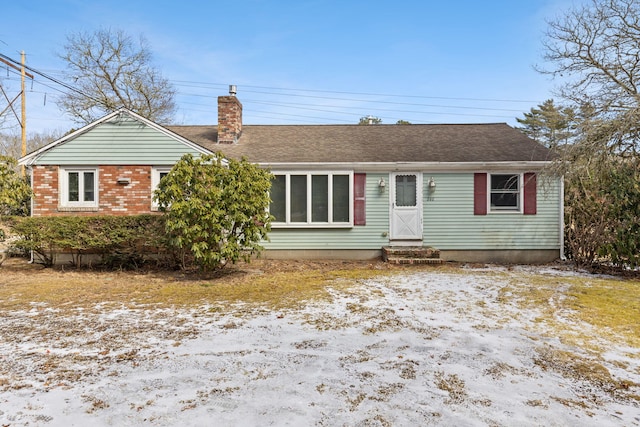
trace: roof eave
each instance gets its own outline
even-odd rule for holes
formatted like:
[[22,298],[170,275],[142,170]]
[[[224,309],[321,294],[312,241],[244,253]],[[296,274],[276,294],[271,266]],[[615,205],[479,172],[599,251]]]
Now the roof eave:
[[271,162],[257,163],[262,167],[268,168],[272,170],[358,170],[374,172],[407,171],[411,171],[422,170],[432,172],[457,172],[480,171],[536,171],[541,170],[550,165],[551,161],[499,161],[495,162],[328,162],[319,163],[313,162],[300,162],[296,163],[286,162]]

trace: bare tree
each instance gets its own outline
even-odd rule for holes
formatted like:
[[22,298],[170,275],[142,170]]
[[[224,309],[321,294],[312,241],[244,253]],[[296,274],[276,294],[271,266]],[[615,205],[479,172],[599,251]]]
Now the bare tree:
[[[591,0],[589,4],[573,8],[554,20],[550,21],[544,43],[545,53],[544,58],[551,67],[540,71],[562,79],[559,94],[580,108],[589,107],[594,124],[607,122],[606,133],[604,128],[594,130],[599,138],[607,138],[607,146],[619,152],[638,153],[640,132],[640,94],[638,89],[640,84],[640,2],[636,0]],[[594,136],[592,131],[588,136]]]
[[545,56],[550,68],[541,71],[562,79],[559,94],[571,103],[577,117],[573,143],[562,147],[560,161],[555,163],[556,171],[565,175],[565,213],[567,252],[577,262],[588,265],[615,266],[632,270],[640,265],[640,188],[638,184],[640,163],[640,0],[590,0],[585,5],[571,9],[550,22],[544,43]]
[[[0,132],[4,132],[13,127],[17,127],[18,125],[13,114],[16,108],[16,103],[14,102],[14,106],[12,110],[11,103],[12,99],[15,94],[16,93],[11,91],[11,85],[9,81],[5,76],[4,73],[0,73]],[[19,113],[19,106],[17,110]]]
[[137,41],[121,30],[100,29],[92,33],[80,32],[68,35],[64,53],[59,56],[66,61],[68,66],[67,77],[81,93],[72,92],[58,101],[59,107],[70,114],[75,121],[81,124],[90,123],[105,114],[121,107],[125,107],[145,117],[160,123],[167,123],[172,120],[176,108],[174,100],[175,90],[168,80],[162,77],[161,73],[151,65],[152,56],[146,40],[142,37]]
[[[0,133],[0,155],[17,159],[21,157],[22,144],[20,135],[16,133]],[[28,134],[27,139],[27,152],[31,152],[48,144],[58,139],[64,135],[61,131],[44,131],[46,132],[38,133]]]

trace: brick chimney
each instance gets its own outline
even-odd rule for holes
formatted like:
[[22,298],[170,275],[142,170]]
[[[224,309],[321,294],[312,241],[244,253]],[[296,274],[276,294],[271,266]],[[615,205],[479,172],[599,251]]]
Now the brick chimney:
[[236,85],[229,85],[229,96],[218,96],[218,144],[231,144],[236,143],[242,132],[242,105],[235,95],[236,95]]

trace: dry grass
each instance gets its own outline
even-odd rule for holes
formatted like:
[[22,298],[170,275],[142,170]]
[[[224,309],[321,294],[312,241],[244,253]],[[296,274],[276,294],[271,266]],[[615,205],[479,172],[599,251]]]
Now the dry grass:
[[[106,323],[88,313],[104,313],[112,308],[159,308],[201,309],[238,315],[220,327],[232,329],[241,326],[243,313],[266,310],[278,313],[304,308],[308,304],[331,299],[336,291],[350,299],[344,307],[350,316],[321,312],[316,316],[307,316],[305,321],[322,330],[349,326],[350,322],[357,322],[364,334],[376,334],[382,331],[412,330],[437,338],[438,332],[414,324],[392,310],[369,303],[384,295],[381,291],[360,286],[364,280],[425,271],[425,296],[428,292],[429,274],[471,275],[478,280],[478,289],[490,288],[490,295],[504,283],[497,300],[505,310],[500,309],[488,298],[478,297],[470,303],[481,307],[484,321],[493,317],[500,324],[502,317],[535,315],[539,333],[558,338],[568,346],[541,345],[532,361],[541,370],[551,370],[588,386],[580,393],[581,399],[551,398],[567,406],[591,407],[598,404],[599,393],[586,392],[592,389],[605,393],[620,401],[640,402],[637,390],[640,385],[618,375],[633,364],[628,359],[608,360],[602,355],[612,346],[625,347],[631,358],[640,356],[640,281],[591,276],[556,275],[494,269],[470,270],[455,265],[435,266],[394,266],[378,262],[286,262],[259,260],[230,267],[210,277],[179,272],[107,272],[46,269],[19,259],[9,259],[0,269],[0,310],[11,325],[4,330],[3,341],[20,342],[25,337],[55,344],[58,350],[76,345],[80,336],[96,350],[85,359],[70,360],[68,355],[43,354],[37,363],[43,384],[72,384],[79,381],[80,370],[67,368],[64,361],[80,365],[96,361],[95,376],[104,363],[136,363],[149,348],[126,349],[126,340],[156,329],[162,319],[162,338],[174,341],[174,346],[198,333],[185,318],[166,316],[165,310],[145,310],[145,321],[129,323],[120,321]],[[447,395],[447,404],[493,405],[489,399],[475,400],[463,378],[442,370],[434,373],[433,385]],[[382,383],[372,395],[356,390],[343,391],[343,398],[353,412],[366,400],[385,402],[403,388],[402,382]],[[28,372],[17,362],[0,370],[0,390],[26,388]],[[402,380],[413,380],[424,375],[416,361],[399,360],[386,364],[386,369],[395,369]],[[498,361],[483,372],[493,380],[504,380],[510,375],[534,375],[526,370]],[[345,366],[370,362],[376,356],[369,347],[339,358]],[[316,349],[328,346],[326,341],[310,339],[294,344],[297,349]],[[106,403],[96,396],[85,396],[90,411],[102,409]],[[530,406],[548,407],[549,400],[532,399],[526,402]],[[199,403],[196,399],[181,401],[185,412]],[[415,298],[417,294],[402,294],[402,287],[393,290],[404,298]],[[328,386],[323,383],[316,387],[319,394],[327,392]],[[267,378],[268,372],[255,372],[255,379]],[[46,316],[30,316],[29,310],[37,310]],[[226,393],[225,389],[213,389],[210,394]],[[467,291],[450,291],[452,298]],[[385,425],[386,420],[380,418],[378,424]]]
[[456,374],[445,375],[442,371],[437,371],[434,376],[435,378],[436,387],[444,391],[448,392],[449,396],[448,403],[462,403],[467,400],[468,397],[465,384]]
[[256,260],[249,264],[240,264],[229,267],[209,277],[178,272],[99,272],[87,270],[78,270],[45,269],[40,266],[27,264],[24,260],[12,259],[5,263],[0,271],[0,310],[27,310],[33,307],[47,307],[59,310],[91,309],[96,306],[135,307],[143,306],[188,308],[206,305],[222,308],[231,304],[247,304],[268,309],[281,309],[302,304],[306,302],[330,298],[329,288],[344,289],[361,280],[391,273],[393,269],[379,262],[284,262]]
[[506,303],[515,303],[524,308],[537,310],[539,314],[537,320],[551,334],[558,337],[565,343],[580,346],[598,353],[604,351],[611,342],[637,349],[640,347],[640,280],[635,280],[593,276],[557,276],[522,274],[516,279],[510,278],[510,284],[501,290],[501,300]]
[[574,311],[576,317],[583,321],[586,321],[597,327],[610,329],[612,333],[625,337],[629,345],[633,347],[640,347],[640,281],[630,281],[606,279],[600,279],[594,283],[581,283],[573,285],[567,292],[567,306]]
[[[629,392],[631,389],[637,389],[640,385],[625,379],[614,378],[606,367],[598,361],[591,358],[587,358],[577,354],[575,352],[563,351],[549,347],[542,347],[538,349],[538,354],[534,359],[534,363],[546,370],[553,370],[560,373],[564,377],[588,383],[594,387],[617,398],[625,398],[640,402],[640,396]],[[593,400],[597,399],[592,396],[587,396]]]
[[[633,321],[640,318],[640,281],[599,277],[559,276],[519,273],[497,273],[489,269],[469,271],[454,265],[435,266],[394,266],[377,261],[359,262],[324,261],[283,261],[255,260],[248,264],[241,263],[227,268],[208,277],[180,272],[107,272],[83,270],[46,269],[38,265],[30,265],[22,259],[11,258],[0,269],[0,309],[7,310],[27,309],[34,306],[46,306],[61,310],[82,308],[87,309],[96,305],[177,307],[224,306],[229,304],[244,303],[272,309],[282,309],[305,302],[330,298],[329,288],[345,291],[362,280],[400,273],[422,271],[507,277],[510,284],[502,289],[499,299],[508,304],[515,302],[523,308],[539,310],[539,322],[557,323],[558,329],[566,328],[566,319],[584,322],[605,331],[609,337],[623,339],[631,347],[640,347],[640,322]],[[363,308],[353,303],[348,309],[357,311]],[[588,337],[574,336],[575,340]]]
[[[454,265],[434,266],[394,266],[377,261],[364,262],[316,261],[281,261],[255,260],[251,263],[231,266],[209,277],[179,272],[106,272],[83,270],[44,269],[40,266],[27,264],[23,259],[8,259],[0,269],[0,310],[29,310],[35,308],[52,308],[58,310],[92,309],[96,307],[131,307],[150,306],[160,308],[172,307],[191,308],[210,306],[212,310],[223,310],[231,304],[245,304],[253,309],[280,310],[304,306],[308,302],[331,299],[331,289],[345,292],[356,291],[354,286],[365,279],[415,271],[426,271],[457,274],[472,274],[504,278],[510,284],[502,289],[499,299],[506,304],[516,304],[523,308],[536,310],[539,314],[538,321],[567,343],[584,346],[598,352],[602,351],[601,338],[634,348],[640,347],[640,281],[601,277],[561,276],[522,273],[496,272],[490,269],[469,271]],[[348,306],[353,311],[363,310],[358,303]],[[403,327],[389,324],[384,327]]]

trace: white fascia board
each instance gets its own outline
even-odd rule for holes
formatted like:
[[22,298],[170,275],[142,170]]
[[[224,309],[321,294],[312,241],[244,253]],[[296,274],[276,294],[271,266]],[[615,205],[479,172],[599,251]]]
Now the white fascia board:
[[541,170],[553,163],[549,161],[523,161],[521,162],[399,162],[351,163],[344,162],[326,163],[314,163],[310,162],[292,163],[257,163],[262,167],[269,168],[273,170],[358,170],[376,172],[403,171],[455,172],[462,171],[535,171]]

